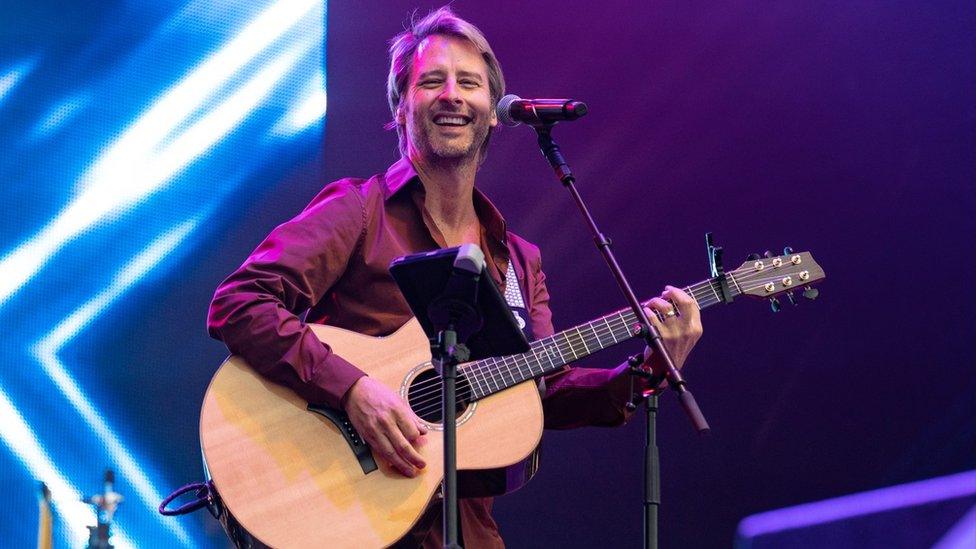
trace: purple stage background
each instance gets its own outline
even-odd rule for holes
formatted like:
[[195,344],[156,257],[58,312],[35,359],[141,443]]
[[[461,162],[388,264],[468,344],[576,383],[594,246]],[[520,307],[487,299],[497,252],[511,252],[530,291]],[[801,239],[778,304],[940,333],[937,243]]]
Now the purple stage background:
[[[704,313],[705,334],[684,372],[714,430],[710,438],[698,439],[669,393],[664,396],[659,426],[663,480],[661,539],[664,547],[728,546],[740,518],[759,511],[971,469],[976,461],[974,354],[976,318],[973,284],[976,68],[972,2],[604,2],[591,4],[544,1],[522,3],[455,1],[455,10],[485,31],[505,69],[509,92],[526,97],[566,96],[588,102],[588,117],[556,128],[556,138],[580,179],[580,186],[642,297],[651,297],[667,283],[686,285],[707,276],[703,232],[712,230],[726,251],[726,267],[736,266],[752,251],[810,250],[828,274],[819,299],[773,315],[766,303],[746,300]],[[496,501],[496,517],[510,546],[640,546],[641,417],[622,428],[546,433],[541,472],[526,488]],[[565,191],[555,182],[526,127],[498,131],[478,182],[506,215],[512,230],[541,245],[558,330],[625,305]],[[396,157],[396,136],[381,129],[390,116],[385,102],[386,44],[415,6],[425,13],[435,2],[333,1],[328,14],[329,105],[324,158],[296,171],[323,172],[326,180],[381,171]],[[192,292],[202,326],[207,297],[220,278],[233,269],[273,226],[297,212],[322,185],[298,172],[275,196],[241,213],[241,225],[226,229],[208,264],[194,267]],[[627,349],[599,355],[590,365],[617,365]],[[204,356],[216,366],[223,354],[219,344],[211,343]],[[190,413],[184,427],[196,426]]]

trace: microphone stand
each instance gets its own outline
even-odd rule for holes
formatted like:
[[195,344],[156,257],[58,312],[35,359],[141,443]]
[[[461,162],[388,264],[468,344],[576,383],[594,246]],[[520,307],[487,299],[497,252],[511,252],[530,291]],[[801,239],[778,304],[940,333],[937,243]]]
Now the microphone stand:
[[106,469],[103,486],[103,492],[87,498],[82,498],[82,501],[95,506],[97,511],[97,526],[88,526],[90,535],[87,549],[113,549],[113,545],[109,541],[111,536],[110,531],[115,512],[118,506],[124,499],[122,495],[114,491],[114,472]]
[[[553,123],[532,125],[538,134],[538,143],[544,156],[553,168],[557,178],[570,193],[593,235],[595,245],[603,256],[617,283],[640,323],[639,332],[647,344],[665,363],[665,376],[671,389],[677,394],[679,402],[698,433],[705,434],[711,429],[667,350],[658,331],[648,319],[642,305],[634,293],[613,253],[611,240],[600,231],[575,185],[576,179],[551,135]],[[644,547],[657,548],[657,512],[660,505],[659,474],[655,419],[657,408],[657,396],[652,394],[645,402],[647,406],[647,445],[645,453],[644,511]],[[632,372],[639,369],[632,367]]]
[[458,499],[456,453],[456,392],[457,366],[468,359],[469,352],[464,343],[459,343],[455,324],[452,320],[445,329],[439,331],[436,344],[432,346],[434,367],[441,373],[443,389],[442,402],[444,478],[442,488],[444,498],[442,502],[443,521],[442,528],[444,547],[448,549],[461,549],[458,540]]

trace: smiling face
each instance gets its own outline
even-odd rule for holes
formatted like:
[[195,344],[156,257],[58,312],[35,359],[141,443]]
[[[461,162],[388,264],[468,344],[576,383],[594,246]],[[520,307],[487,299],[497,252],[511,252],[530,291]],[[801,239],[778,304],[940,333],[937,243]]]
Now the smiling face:
[[468,41],[450,36],[432,35],[422,41],[417,48],[405,96],[397,111],[397,122],[406,126],[408,156],[412,159],[438,164],[478,159],[479,151],[491,128],[498,123],[491,103],[487,65],[477,49]]

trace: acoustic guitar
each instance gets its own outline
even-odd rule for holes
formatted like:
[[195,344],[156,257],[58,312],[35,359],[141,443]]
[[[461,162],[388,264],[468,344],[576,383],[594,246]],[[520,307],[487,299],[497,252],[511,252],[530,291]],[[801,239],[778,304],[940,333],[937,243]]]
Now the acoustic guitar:
[[[400,395],[430,429],[419,451],[428,465],[414,478],[406,478],[372,454],[342,411],[304,401],[289,389],[264,379],[241,358],[233,355],[222,364],[207,389],[201,413],[201,445],[206,468],[224,508],[254,538],[271,547],[386,547],[410,531],[437,493],[443,476],[440,380],[432,367],[429,343],[416,318],[386,337],[370,337],[334,327],[309,324],[313,332],[337,353]],[[539,390],[533,380],[574,361],[637,336],[640,328],[634,314],[627,308],[533,342],[528,353],[465,363],[458,368],[457,463],[463,488],[466,471],[478,471],[480,480],[466,495],[500,495],[524,485],[536,471],[535,451],[541,441],[543,418]],[[684,288],[701,309],[741,296],[769,298],[800,288],[809,299],[817,295],[811,285],[826,276],[808,252],[747,261],[735,270]]]

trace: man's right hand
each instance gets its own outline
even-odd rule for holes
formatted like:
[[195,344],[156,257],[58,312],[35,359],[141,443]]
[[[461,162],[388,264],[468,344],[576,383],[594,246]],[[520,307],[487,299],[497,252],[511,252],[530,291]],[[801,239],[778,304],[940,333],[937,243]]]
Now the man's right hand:
[[415,447],[419,447],[423,442],[428,429],[401,398],[383,384],[367,376],[363,376],[349,389],[344,398],[344,409],[356,430],[376,453],[380,454],[387,462],[407,477],[413,477],[427,465]]

